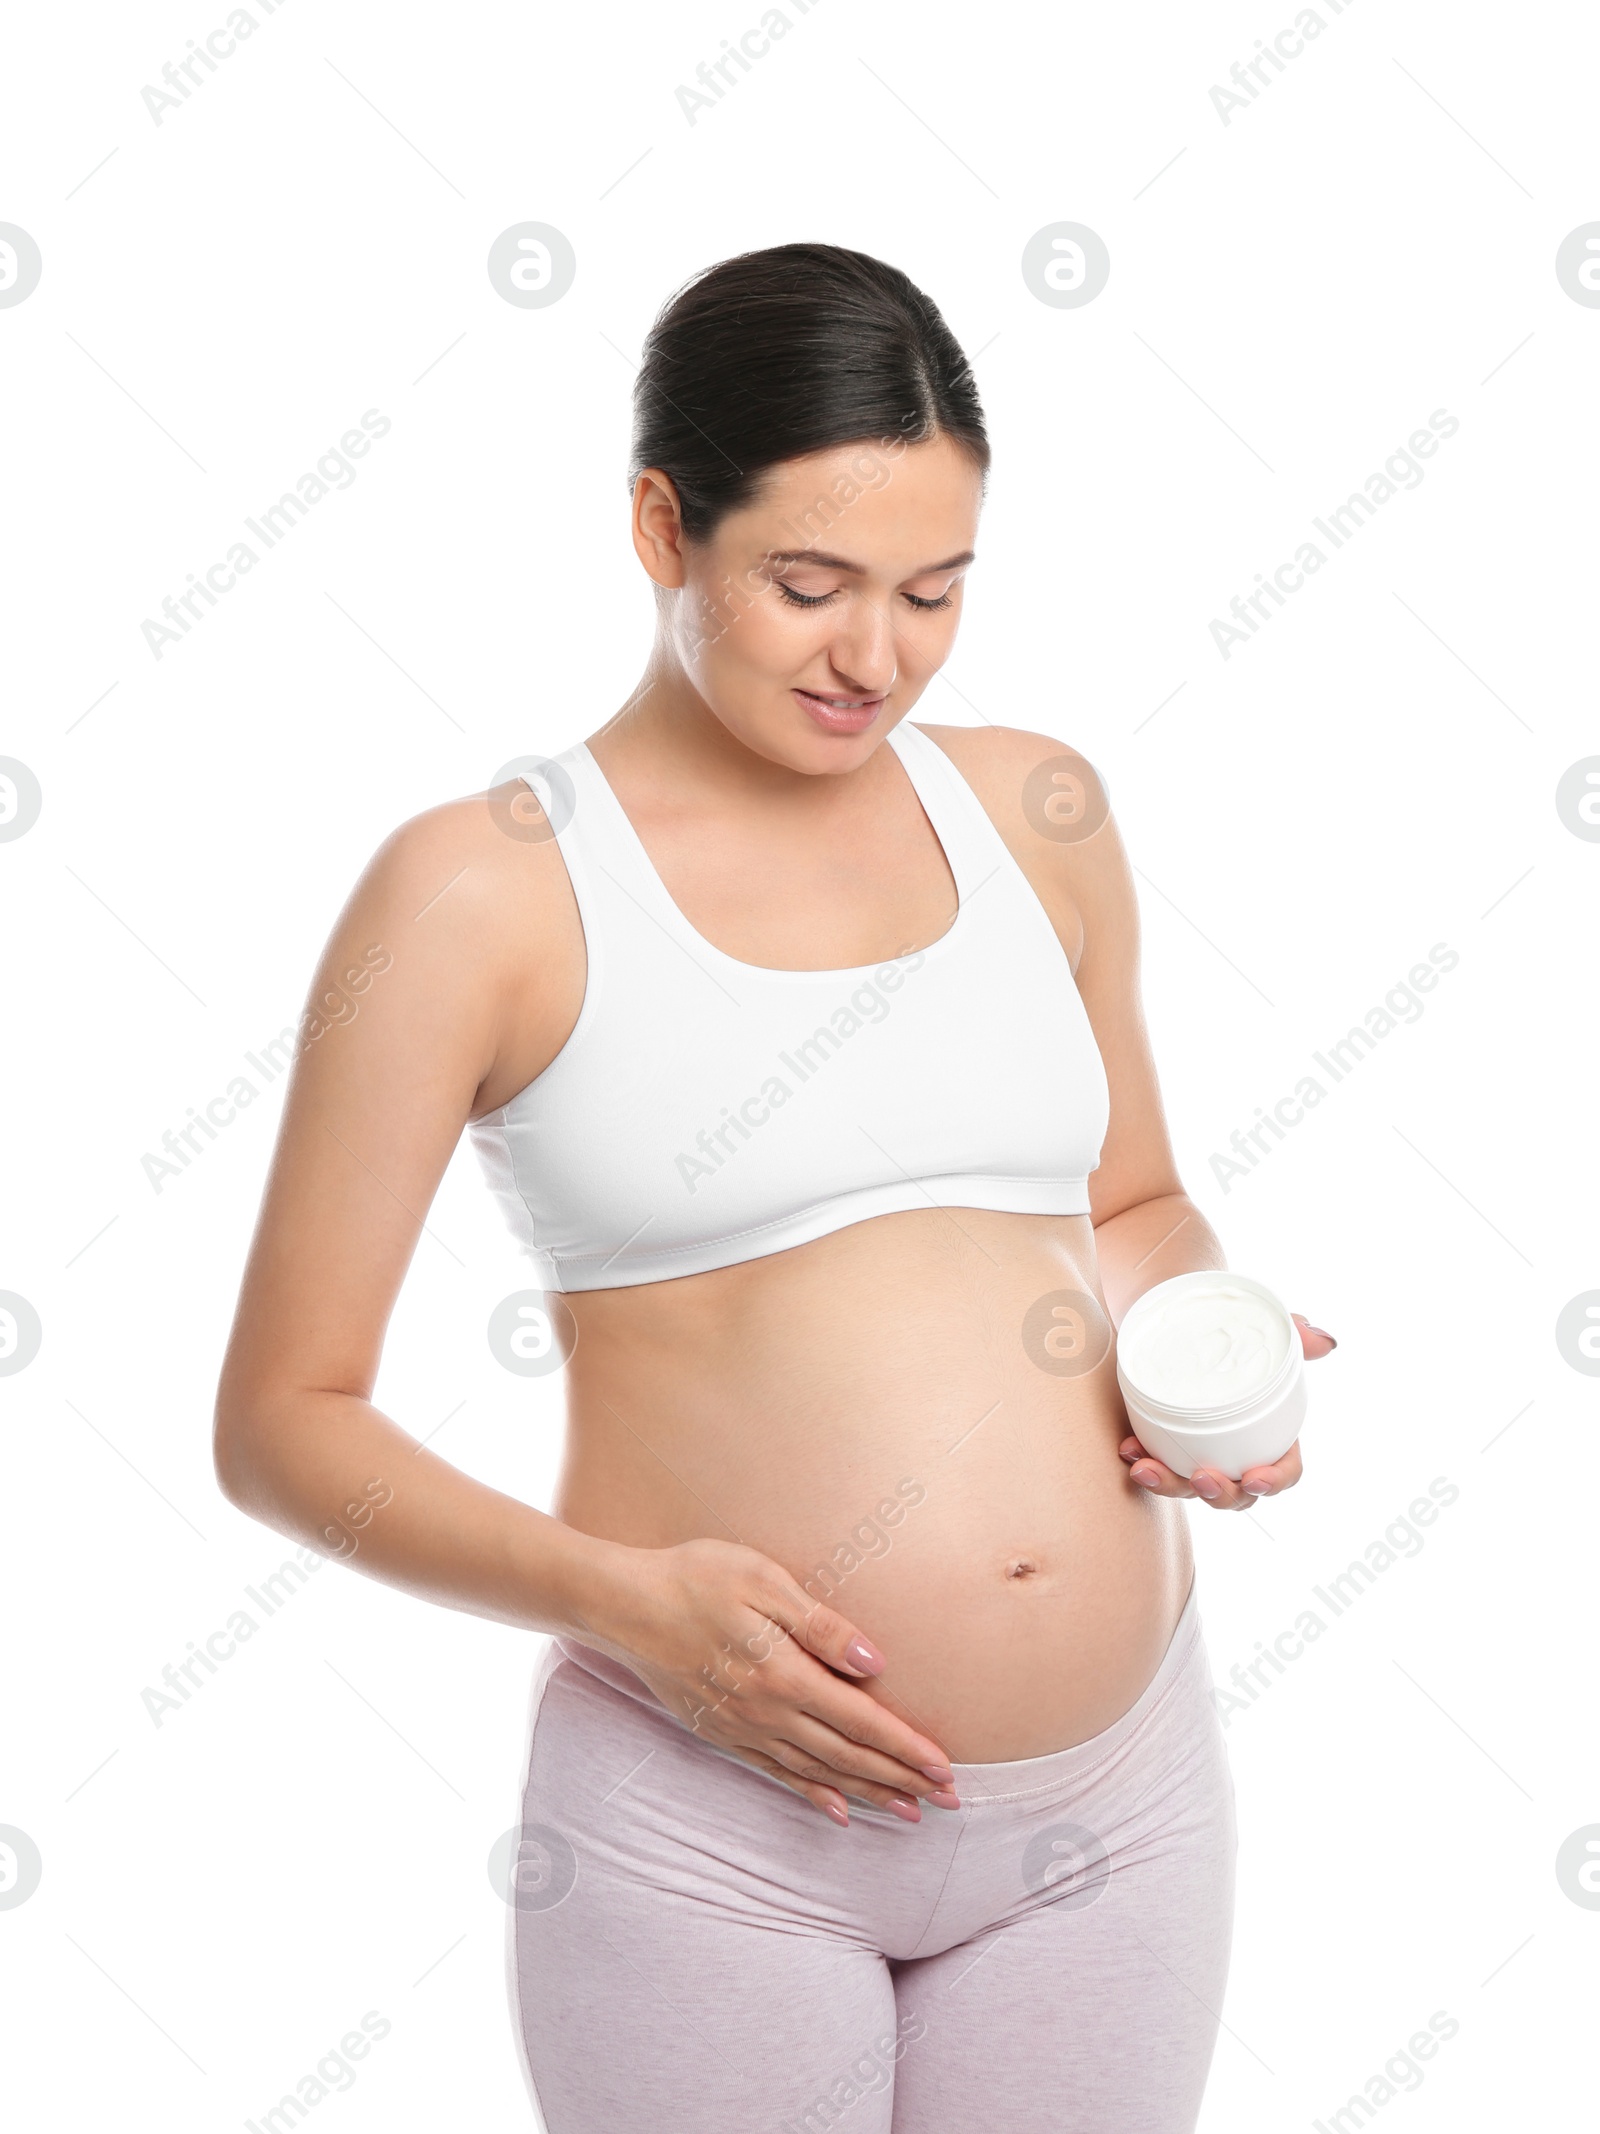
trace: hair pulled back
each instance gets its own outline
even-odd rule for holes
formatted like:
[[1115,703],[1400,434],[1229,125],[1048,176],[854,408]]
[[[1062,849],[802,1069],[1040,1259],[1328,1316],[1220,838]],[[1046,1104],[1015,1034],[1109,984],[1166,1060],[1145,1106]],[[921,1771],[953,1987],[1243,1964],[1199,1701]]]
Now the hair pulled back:
[[867,439],[911,443],[948,435],[986,473],[990,454],[982,409],[969,365],[937,306],[902,271],[868,255],[828,244],[793,243],[745,253],[712,266],[678,291],[653,322],[635,385],[629,487],[647,466],[663,470],[677,487],[684,531],[691,541],[704,541],[725,515],[753,499],[767,470],[792,458]]

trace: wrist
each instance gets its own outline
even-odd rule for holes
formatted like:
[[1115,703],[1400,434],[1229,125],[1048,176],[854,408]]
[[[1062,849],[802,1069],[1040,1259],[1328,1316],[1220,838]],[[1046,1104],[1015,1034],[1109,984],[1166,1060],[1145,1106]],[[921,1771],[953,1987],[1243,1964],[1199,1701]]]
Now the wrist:
[[635,1649],[635,1639],[647,1613],[643,1595],[659,1550],[636,1547],[567,1529],[572,1545],[566,1552],[558,1632],[622,1659]]

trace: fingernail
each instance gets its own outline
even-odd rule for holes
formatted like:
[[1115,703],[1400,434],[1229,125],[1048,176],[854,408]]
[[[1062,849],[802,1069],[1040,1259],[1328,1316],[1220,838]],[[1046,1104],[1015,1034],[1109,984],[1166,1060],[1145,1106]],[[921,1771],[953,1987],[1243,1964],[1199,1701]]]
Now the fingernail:
[[952,1788],[945,1787],[937,1790],[927,1797],[931,1804],[944,1809],[957,1809],[960,1805],[959,1799]]
[[1242,1485],[1246,1492],[1253,1496],[1259,1496],[1270,1494],[1270,1485],[1260,1480],[1247,1481]]
[[825,1813],[840,1826],[847,1826],[849,1819],[847,1810],[843,1806],[826,1801],[823,1805]]
[[1135,1467],[1131,1471],[1132,1477],[1139,1485],[1148,1489],[1153,1489],[1159,1486],[1160,1475],[1155,1469]]
[[954,1771],[949,1765],[931,1764],[920,1767],[924,1775],[937,1782],[948,1786],[954,1783]]
[[885,1804],[896,1816],[908,1823],[920,1823],[921,1817],[920,1809],[914,1801],[908,1798],[896,1796],[889,1799]]
[[1308,1326],[1306,1331],[1329,1341],[1332,1346],[1336,1348],[1338,1344],[1336,1339],[1324,1330],[1314,1327]]
[[845,1650],[845,1657],[850,1664],[864,1672],[876,1675],[881,1672],[885,1664],[883,1657],[859,1637],[851,1640]]
[[1208,1475],[1197,1472],[1191,1478],[1193,1488],[1205,1499],[1214,1501],[1220,1494],[1219,1484]]

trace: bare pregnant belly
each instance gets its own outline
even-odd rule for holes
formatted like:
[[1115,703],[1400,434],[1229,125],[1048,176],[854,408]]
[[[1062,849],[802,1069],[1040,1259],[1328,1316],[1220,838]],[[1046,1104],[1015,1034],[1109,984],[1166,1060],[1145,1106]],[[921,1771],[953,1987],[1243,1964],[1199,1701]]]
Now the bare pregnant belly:
[[571,1297],[579,1338],[569,1371],[569,1441],[556,1512],[576,1528],[637,1546],[665,1546],[700,1536],[740,1541],[773,1557],[874,1641],[889,1663],[870,1692],[932,1734],[958,1762],[1040,1756],[1089,1738],[1122,1715],[1154,1673],[1187,1595],[1192,1569],[1185,1513],[1131,1484],[1116,1449],[1127,1428],[1111,1348],[1098,1362],[1078,1352],[1074,1294],[1100,1299],[1089,1220],[933,1209],[876,1218],[790,1251],[683,1280]]

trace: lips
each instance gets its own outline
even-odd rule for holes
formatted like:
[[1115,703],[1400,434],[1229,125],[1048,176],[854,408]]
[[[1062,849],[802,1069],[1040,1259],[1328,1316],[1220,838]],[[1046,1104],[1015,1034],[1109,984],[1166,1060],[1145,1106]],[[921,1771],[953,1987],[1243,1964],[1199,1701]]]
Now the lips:
[[845,697],[831,693],[824,695],[796,687],[793,691],[796,700],[812,719],[826,730],[839,733],[857,733],[869,726],[883,706],[885,699],[882,694],[863,697]]

